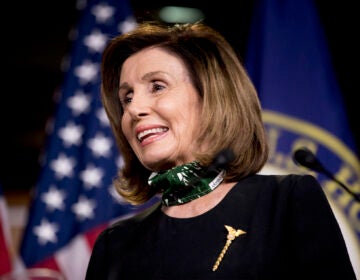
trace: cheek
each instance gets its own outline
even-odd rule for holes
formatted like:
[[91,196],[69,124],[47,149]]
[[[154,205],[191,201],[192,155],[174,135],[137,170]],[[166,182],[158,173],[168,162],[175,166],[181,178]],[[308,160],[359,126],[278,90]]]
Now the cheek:
[[187,117],[188,118],[192,120],[192,122],[199,122],[201,116],[202,110],[201,102],[197,99],[192,99],[190,100],[189,100],[184,110],[184,113]]
[[130,120],[129,119],[126,115],[125,113],[122,117],[121,121],[121,125],[122,131],[128,141],[130,140],[129,138],[131,134],[130,124]]

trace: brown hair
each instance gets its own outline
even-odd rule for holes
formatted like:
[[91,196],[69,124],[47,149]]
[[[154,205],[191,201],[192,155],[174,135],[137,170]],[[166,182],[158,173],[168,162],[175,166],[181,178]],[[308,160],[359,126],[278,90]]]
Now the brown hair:
[[261,108],[257,93],[238,56],[231,46],[220,33],[202,23],[185,24],[169,26],[149,22],[140,24],[134,30],[114,38],[110,41],[103,53],[102,62],[102,101],[110,122],[119,149],[124,160],[124,165],[114,183],[117,190],[128,202],[135,204],[145,203],[159,191],[150,188],[147,182],[151,172],[142,165],[133,152],[122,131],[121,120],[123,112],[118,95],[119,80],[122,65],[127,58],[137,52],[148,47],[159,47],[176,55],[185,63],[193,83],[203,101],[203,105],[199,138],[194,140],[200,143],[206,139],[210,144],[206,152],[194,155],[199,162],[204,165],[210,164],[216,154],[223,149],[227,148],[233,151],[235,158],[227,168],[225,182],[234,181],[249,175],[257,173],[264,165],[268,157],[268,147],[261,114]]

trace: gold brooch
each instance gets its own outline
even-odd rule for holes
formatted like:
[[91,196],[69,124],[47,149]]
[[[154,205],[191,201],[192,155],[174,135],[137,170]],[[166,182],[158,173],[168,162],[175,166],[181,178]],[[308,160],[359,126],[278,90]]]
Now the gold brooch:
[[240,229],[236,230],[232,227],[227,225],[225,225],[225,227],[227,230],[228,231],[227,238],[226,242],[223,248],[214,265],[212,269],[214,271],[216,271],[226,252],[233,240],[237,237],[241,235],[246,233],[246,232]]

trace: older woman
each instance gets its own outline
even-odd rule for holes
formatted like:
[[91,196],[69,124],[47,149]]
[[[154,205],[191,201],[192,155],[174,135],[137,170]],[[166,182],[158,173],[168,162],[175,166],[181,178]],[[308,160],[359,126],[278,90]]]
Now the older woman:
[[221,34],[201,23],[167,26],[145,22],[132,31],[113,39],[103,53],[102,70],[102,96],[104,105],[125,164],[114,183],[118,191],[126,200],[135,205],[142,204],[159,194],[162,199],[145,211],[131,218],[116,223],[101,233],[95,244],[85,279],[356,279],[340,229],[319,183],[311,175],[258,175],[268,158],[268,148],[261,113],[261,108],[256,91],[237,55]]

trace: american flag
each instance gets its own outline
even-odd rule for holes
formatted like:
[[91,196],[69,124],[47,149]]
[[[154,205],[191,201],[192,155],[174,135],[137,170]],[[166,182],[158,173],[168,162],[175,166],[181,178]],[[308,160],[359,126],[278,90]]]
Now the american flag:
[[8,206],[3,193],[1,186],[0,187],[0,265],[0,277],[8,274],[12,271],[13,267],[12,255],[11,252],[13,248],[13,243],[12,243],[10,223],[9,217]]
[[61,273],[67,279],[75,280],[84,278],[92,247],[98,234],[113,221],[133,215],[147,205],[136,208],[122,201],[113,188],[112,181],[122,163],[122,159],[116,147],[105,112],[100,101],[100,62],[102,52],[108,40],[135,27],[137,22],[133,16],[130,4],[125,0],[92,0],[87,3],[83,1],[78,3],[83,4],[70,57],[69,67],[65,73],[55,116],[54,116],[43,160],[43,166],[34,194],[20,250],[21,256],[26,268],[47,268]]

